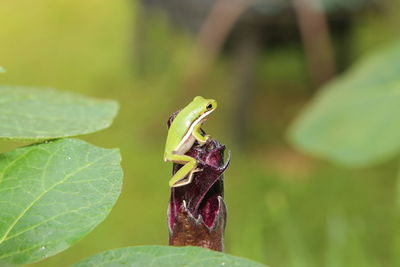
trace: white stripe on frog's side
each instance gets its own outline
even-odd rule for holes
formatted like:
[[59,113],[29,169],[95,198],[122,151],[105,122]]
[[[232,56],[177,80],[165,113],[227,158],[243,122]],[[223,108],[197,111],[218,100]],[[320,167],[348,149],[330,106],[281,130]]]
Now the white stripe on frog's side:
[[193,136],[192,134],[195,126],[197,125],[204,119],[212,112],[215,110],[213,109],[204,113],[192,123],[188,130],[180,142],[177,147],[178,148],[173,151],[174,154],[185,154],[192,146],[196,140]]

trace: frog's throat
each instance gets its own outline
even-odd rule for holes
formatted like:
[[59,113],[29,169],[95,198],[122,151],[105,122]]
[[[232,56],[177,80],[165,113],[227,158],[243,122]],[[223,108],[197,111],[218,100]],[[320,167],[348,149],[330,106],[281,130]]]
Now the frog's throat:
[[184,146],[182,145],[189,139],[193,132],[195,126],[202,122],[209,114],[210,114],[215,110],[213,109],[206,112],[201,115],[193,122],[184,136],[178,145],[178,147]]

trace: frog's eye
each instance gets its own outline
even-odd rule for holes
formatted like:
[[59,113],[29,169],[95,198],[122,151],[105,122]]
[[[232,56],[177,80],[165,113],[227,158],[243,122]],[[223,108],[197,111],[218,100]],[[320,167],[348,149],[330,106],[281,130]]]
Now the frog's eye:
[[212,109],[213,106],[210,102],[206,107],[207,111],[208,110]]

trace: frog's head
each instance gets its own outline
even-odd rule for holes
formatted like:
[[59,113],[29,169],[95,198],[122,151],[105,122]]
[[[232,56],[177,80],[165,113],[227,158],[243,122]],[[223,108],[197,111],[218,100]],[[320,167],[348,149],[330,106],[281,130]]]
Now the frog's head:
[[217,101],[213,99],[206,99],[200,96],[196,96],[193,100],[192,102],[197,108],[198,114],[199,112],[198,117],[201,117],[203,122],[207,117],[208,117],[208,115],[212,113],[217,107]]

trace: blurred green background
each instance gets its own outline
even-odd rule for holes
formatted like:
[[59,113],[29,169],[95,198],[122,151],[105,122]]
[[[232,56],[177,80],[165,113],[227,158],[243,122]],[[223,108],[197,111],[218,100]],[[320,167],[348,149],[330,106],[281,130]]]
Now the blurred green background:
[[[206,131],[226,145],[232,152],[232,161],[225,177],[225,195],[228,208],[228,219],[225,238],[226,252],[256,260],[275,267],[350,266],[395,266],[399,265],[400,233],[396,211],[397,162],[393,161],[367,168],[352,170],[307,156],[291,148],[285,139],[287,127],[315,91],[307,75],[306,60],[300,42],[286,42],[261,51],[256,61],[251,102],[241,109],[247,115],[245,140],[238,142],[235,125],[238,114],[232,84],[235,78],[232,72],[233,58],[223,52],[212,65],[207,80],[201,88],[182,86],[196,38],[184,30],[169,23],[167,17],[159,12],[146,19],[146,40],[137,48],[141,41],[135,34],[138,28],[139,3],[134,1],[20,0],[2,0],[0,4],[0,63],[8,72],[0,76],[0,84],[8,84],[52,87],[101,98],[111,98],[120,101],[120,113],[111,128],[82,138],[100,147],[120,147],[123,159],[124,187],[119,200],[109,216],[103,223],[76,245],[64,252],[31,266],[66,266],[100,251],[132,245],[165,245],[168,241],[166,211],[169,194],[168,182],[172,166],[162,161],[167,119],[170,114],[187,103],[196,95],[218,99],[219,107],[204,127]],[[347,49],[351,61],[396,37],[397,2],[385,1],[385,11],[358,10],[353,16]],[[1,142],[0,147],[2,152],[23,144]]]

